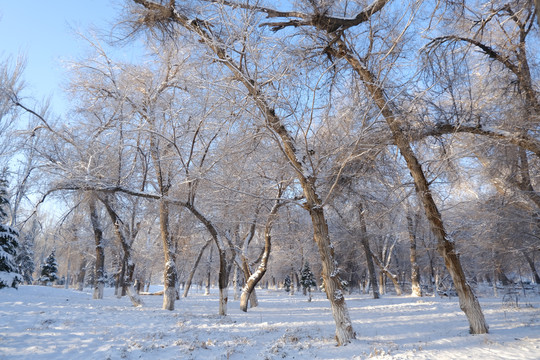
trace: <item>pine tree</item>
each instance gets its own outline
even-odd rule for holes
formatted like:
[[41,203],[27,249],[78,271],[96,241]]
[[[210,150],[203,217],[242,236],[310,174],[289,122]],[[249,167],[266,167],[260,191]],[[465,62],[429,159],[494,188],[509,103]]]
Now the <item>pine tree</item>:
[[16,257],[16,262],[19,274],[22,276],[24,283],[29,284],[33,283],[33,279],[32,275],[35,268],[35,264],[33,258],[32,244],[28,236],[25,236],[26,241],[21,244],[20,249]]
[[311,301],[311,287],[316,287],[316,283],[314,279],[314,275],[311,270],[308,262],[306,261],[302,269],[301,274],[301,278],[300,282],[303,288],[304,295],[309,295],[308,300],[309,301]]
[[44,286],[55,281],[58,279],[57,272],[57,268],[58,266],[55,257],[55,251],[54,249],[47,258],[45,262],[41,267],[41,275],[39,280]]
[[[9,287],[17,288],[18,284],[22,281],[22,277],[18,274],[15,259],[19,245],[18,240],[19,235],[16,230],[4,224],[0,223],[0,288]],[[6,182],[4,179],[0,179],[0,221],[2,221],[8,216],[4,208],[8,205],[8,202],[6,188]]]
[[9,202],[7,196],[7,182],[4,178],[0,178],[0,221],[3,221],[7,216],[5,209],[9,204]]
[[291,284],[291,280],[288,274],[285,278],[284,283],[284,287],[286,292],[289,292],[290,290]]
[[18,274],[15,259],[17,253],[18,243],[18,232],[14,229],[6,225],[0,224],[0,288],[9,287],[17,288],[18,284],[22,281],[22,277]]

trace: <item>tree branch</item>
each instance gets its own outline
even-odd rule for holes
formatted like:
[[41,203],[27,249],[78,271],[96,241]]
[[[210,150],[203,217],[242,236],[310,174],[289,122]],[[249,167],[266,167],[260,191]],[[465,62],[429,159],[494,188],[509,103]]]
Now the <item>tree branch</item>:
[[430,136],[438,136],[455,133],[468,133],[485,136],[490,138],[502,140],[515,145],[532,152],[538,157],[540,158],[540,141],[534,138],[524,134],[511,132],[494,128],[486,127],[479,125],[463,125],[441,124],[415,134],[410,133],[410,137],[414,140]]
[[448,36],[438,37],[434,39],[426,45],[427,48],[436,47],[444,43],[453,41],[457,42],[460,41],[468,43],[474,46],[479,48],[482,52],[492,59],[499,62],[512,72],[519,78],[521,78],[520,72],[518,67],[506,56],[500,53],[493,48],[482,43],[480,41],[469,38],[462,37],[454,35],[450,35]]
[[341,31],[356,26],[365,22],[374,14],[380,11],[390,0],[377,0],[369,6],[352,18],[344,18],[327,15],[326,13],[317,12],[313,14],[308,14],[296,11],[281,11],[274,9],[246,3],[240,3],[232,1],[216,0],[204,0],[208,2],[222,4],[234,8],[240,8],[254,11],[266,14],[267,18],[286,18],[290,19],[289,21],[267,22],[259,26],[267,26],[271,27],[272,31],[278,31],[287,27],[313,26],[320,30],[323,30],[332,33],[339,30]]

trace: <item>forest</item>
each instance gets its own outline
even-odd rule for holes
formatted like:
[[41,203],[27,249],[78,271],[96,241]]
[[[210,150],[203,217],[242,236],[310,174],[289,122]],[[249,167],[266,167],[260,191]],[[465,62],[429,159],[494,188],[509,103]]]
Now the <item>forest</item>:
[[[149,285],[162,284],[163,309],[171,310],[195,288],[216,288],[220,295],[214,314],[227,316],[229,299],[239,300],[242,312],[258,306],[257,290],[271,288],[308,293],[324,291],[334,322],[336,345],[346,345],[356,338],[355,325],[349,314],[347,296],[360,292],[377,299],[387,294],[420,296],[435,295],[456,297],[471,334],[486,334],[490,328],[475,290],[480,286],[492,288],[495,297],[507,289],[533,287],[540,283],[540,190],[540,121],[539,22],[533,0],[498,1],[340,0],[251,1],[247,0],[125,0],[113,27],[80,34],[89,50],[83,58],[69,63],[66,79],[70,110],[62,115],[25,93],[24,57],[0,59],[0,288],[28,284],[93,289],[93,299],[102,299],[105,288],[114,287],[116,296],[128,296],[134,306],[144,306],[141,294],[149,294]],[[109,49],[137,49],[138,61],[127,62]]]

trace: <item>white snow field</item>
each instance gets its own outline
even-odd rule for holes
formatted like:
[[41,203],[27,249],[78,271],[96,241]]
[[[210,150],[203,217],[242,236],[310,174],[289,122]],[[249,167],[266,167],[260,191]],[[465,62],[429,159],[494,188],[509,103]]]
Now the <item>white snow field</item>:
[[127,297],[119,299],[113,296],[113,289],[106,289],[104,300],[93,300],[90,289],[83,292],[42,286],[21,286],[17,289],[0,289],[0,359],[77,359],[293,359],[476,359],[540,359],[540,298],[538,294],[519,295],[518,305],[498,298],[480,298],[490,329],[490,334],[473,336],[469,334],[465,315],[460,311],[457,298],[393,296],[387,295],[376,301],[365,295],[350,295],[346,299],[358,338],[347,346],[337,347],[333,338],[334,326],[328,303],[323,293],[315,293],[313,302],[309,303],[301,293],[291,296],[282,291],[257,289],[261,305],[244,313],[240,312],[238,301],[229,301],[229,316],[219,317],[217,291],[208,296],[193,291],[188,298],[176,301],[176,311],[161,310],[162,296],[143,296],[145,306],[134,308]]

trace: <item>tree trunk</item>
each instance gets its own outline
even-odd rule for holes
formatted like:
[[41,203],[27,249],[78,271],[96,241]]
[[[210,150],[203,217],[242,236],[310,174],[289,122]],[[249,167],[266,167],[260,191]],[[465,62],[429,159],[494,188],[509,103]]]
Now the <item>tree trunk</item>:
[[291,271],[290,276],[290,278],[291,282],[289,295],[292,296],[294,296],[295,292],[295,280],[294,271]]
[[537,284],[540,284],[540,277],[535,266],[535,264],[533,258],[526,253],[524,251],[523,254],[527,262],[528,263],[534,278],[534,282]]
[[143,304],[142,300],[133,287],[133,278],[135,266],[132,260],[131,253],[131,246],[128,242],[126,233],[127,231],[125,224],[114,210],[108,197],[104,198],[100,198],[100,200],[104,205],[113,225],[115,235],[119,244],[122,248],[124,255],[122,261],[122,269],[119,277],[120,293],[119,291],[120,297],[127,294],[130,298],[131,301],[134,306],[142,306]]
[[207,275],[205,291],[205,295],[210,295],[211,279],[211,271],[212,255],[213,249],[211,246],[210,251],[208,256],[207,271]]
[[[245,312],[247,312],[247,307],[248,299],[252,293],[255,287],[266,273],[268,261],[271,249],[271,229],[281,202],[276,200],[271,210],[266,223],[264,235],[265,243],[264,251],[259,265],[256,271],[248,277],[241,294],[240,303],[240,309]],[[247,267],[247,271],[250,271],[246,256],[242,256],[243,267]],[[278,200],[281,196],[281,187],[278,193]]]
[[94,286],[93,299],[103,299],[103,294],[105,285],[104,270],[105,255],[104,250],[103,237],[103,233],[99,221],[96,205],[95,195],[91,193],[91,197],[89,201],[89,206],[91,222],[94,234],[96,256],[95,265],[95,273]]
[[[241,257],[242,267],[242,271],[244,275],[244,285],[242,288],[242,292],[240,295],[240,309],[245,312],[247,309],[248,302],[251,308],[258,307],[258,301],[255,289],[256,284],[259,282],[260,278],[255,282],[254,277],[260,277],[256,274],[252,273],[247,257],[243,253]],[[247,308],[244,311],[244,305]],[[249,282],[252,278],[251,283]],[[248,291],[248,293],[245,292]]]
[[238,269],[239,269],[237,265],[235,263],[234,268],[233,280],[234,294],[234,299],[235,301],[239,300],[240,296],[239,295],[239,287],[240,275]]
[[77,290],[79,291],[83,291],[84,287],[84,283],[86,275],[86,270],[87,262],[85,258],[84,257],[81,261],[78,274],[77,277]]
[[499,282],[500,281],[503,286],[508,286],[512,283],[505,273],[502,268],[502,266],[500,263],[496,263],[494,273],[495,271],[496,278]]
[[359,207],[360,234],[361,242],[366,258],[368,269],[369,276],[370,286],[373,292],[373,299],[379,299],[380,297],[377,281],[377,276],[374,264],[371,250],[369,244],[369,240],[367,232],[367,227],[365,219],[363,204],[359,203],[358,207]]
[[467,316],[472,334],[482,334],[488,332],[488,327],[479,303],[467,281],[458,256],[453,241],[449,239],[444,226],[441,215],[433,199],[429,185],[422,168],[402,129],[400,122],[394,114],[393,104],[387,100],[386,96],[378,81],[373,75],[356,57],[353,52],[348,49],[348,44],[339,40],[340,50],[334,50],[336,56],[344,58],[359,75],[385,119],[392,133],[394,143],[399,149],[414,180],[416,192],[422,203],[432,231],[437,239],[437,250],[444,260],[446,266],[452,278],[457,291],[461,308]]
[[125,259],[122,259],[120,269],[121,270],[117,273],[116,278],[115,295],[119,298],[120,298],[125,295],[124,290],[124,284],[126,268],[126,264],[124,260]]
[[373,259],[380,268],[380,292],[384,294],[386,293],[386,279],[383,274],[387,276],[392,282],[394,286],[397,295],[400,296],[402,295],[401,285],[399,283],[399,276],[395,274],[390,271],[389,266],[391,262],[392,255],[397,239],[393,242],[389,249],[387,246],[388,237],[385,237],[383,250],[381,252],[381,256],[380,260],[375,254],[371,254]]
[[187,297],[189,291],[191,286],[193,277],[196,271],[198,265],[206,248],[211,244],[212,240],[213,239],[211,239],[206,241],[206,242],[201,249],[189,274],[186,284],[184,288],[183,297]]
[[218,249],[219,253],[219,272],[218,276],[219,298],[219,315],[226,316],[227,314],[228,292],[228,270],[226,256],[226,251],[223,249]]
[[380,269],[380,293],[385,293],[385,280],[383,274],[387,276],[392,281],[397,295],[401,297],[402,293],[401,287],[399,283],[399,279],[397,275],[393,274],[389,269],[388,271],[388,266],[383,265],[381,261],[377,257],[373,255],[373,258],[379,267]]
[[66,290],[67,288],[68,290],[70,281],[71,275],[70,273],[71,269],[71,258],[70,253],[68,250],[68,255],[67,268],[66,273],[64,286]]
[[176,288],[177,274],[175,261],[175,257],[169,232],[169,210],[167,202],[164,200],[160,200],[160,231],[165,260],[164,277],[164,291],[163,304],[162,308],[166,310],[174,310],[176,297]]
[[211,221],[208,219],[201,213],[190,203],[183,204],[183,206],[187,209],[204,225],[214,241],[218,250],[219,260],[218,285],[219,291],[219,315],[226,316],[227,314],[228,292],[228,286],[229,276],[228,272],[229,268],[227,264],[226,252],[224,243],[218,234],[217,230]]
[[[129,297],[129,288],[132,287],[134,291],[134,284],[135,264],[132,260],[131,254],[127,254],[129,255],[125,255],[124,262],[126,265],[126,270],[124,280],[123,293],[128,295]],[[135,293],[137,293],[136,290]]]
[[318,246],[320,256],[322,265],[322,275],[325,286],[325,291],[330,302],[333,316],[336,326],[336,338],[338,345],[345,345],[355,338],[355,335],[350,317],[343,293],[341,284],[338,277],[339,270],[334,259],[334,252],[330,242],[328,228],[322,207],[320,205],[320,201],[315,193],[309,188],[305,190],[306,198],[311,200],[313,205],[309,207],[311,217],[314,228],[314,239]]
[[415,217],[416,221],[414,221],[411,215],[407,213],[407,224],[410,243],[410,252],[411,274],[411,292],[412,296],[416,296],[421,297],[422,293],[420,281],[420,271],[419,266],[417,262],[416,245],[416,227],[418,223],[418,216]]

